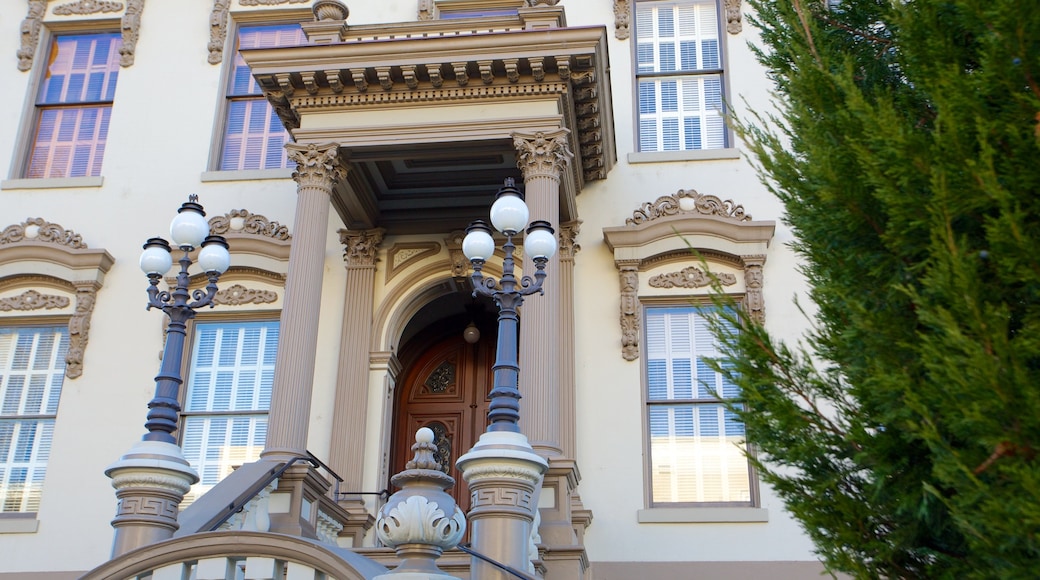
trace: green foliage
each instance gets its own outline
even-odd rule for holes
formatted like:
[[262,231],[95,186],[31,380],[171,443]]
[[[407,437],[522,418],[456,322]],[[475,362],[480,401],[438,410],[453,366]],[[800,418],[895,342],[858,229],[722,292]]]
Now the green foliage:
[[1040,12],[1019,0],[844,0],[830,11],[822,0],[749,0],[763,43],[758,55],[775,82],[778,112],[734,123],[738,132],[751,145],[765,183],[783,201],[814,304],[814,327],[798,349],[782,344],[748,319],[735,319],[738,333],[717,327],[725,348],[715,367],[741,385],[745,399],[738,409],[759,452],[756,467],[811,536],[828,568],[864,578],[1033,578],[1040,567],[1040,274]]

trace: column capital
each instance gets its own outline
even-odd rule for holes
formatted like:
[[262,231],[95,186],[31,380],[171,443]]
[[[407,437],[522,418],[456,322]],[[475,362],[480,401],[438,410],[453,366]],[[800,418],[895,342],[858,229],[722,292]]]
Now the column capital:
[[575,220],[567,223],[560,224],[559,229],[559,255],[561,260],[568,259],[573,260],[576,254],[582,248],[576,242],[577,237],[580,232],[581,220]]
[[347,169],[340,161],[338,155],[338,144],[334,143],[318,144],[313,143],[303,144],[287,143],[285,147],[288,157],[298,165],[291,176],[301,187],[313,186],[331,188],[333,184],[342,180],[346,177]]
[[534,177],[548,177],[559,181],[561,173],[565,170],[573,155],[568,146],[568,130],[563,128],[547,132],[537,132],[532,134],[516,132],[512,133],[515,148],[518,154],[518,167],[523,174],[526,181]]
[[375,264],[378,248],[382,241],[385,231],[381,228],[366,230],[352,230],[342,229],[338,230],[340,243],[344,244],[344,260],[348,267],[373,267]]

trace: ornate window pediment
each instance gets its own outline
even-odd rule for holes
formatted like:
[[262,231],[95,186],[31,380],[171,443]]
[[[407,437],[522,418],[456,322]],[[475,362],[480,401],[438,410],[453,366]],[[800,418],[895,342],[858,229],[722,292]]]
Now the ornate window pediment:
[[[621,304],[622,354],[627,361],[639,358],[640,314],[640,296],[652,293],[664,295],[707,291],[710,284],[709,275],[698,265],[688,263],[695,260],[694,251],[719,269],[712,271],[727,290],[743,294],[750,316],[764,321],[764,302],[762,292],[762,269],[775,228],[774,221],[754,221],[741,205],[712,195],[701,194],[693,190],[680,190],[676,193],[642,204],[626,221],[626,226],[604,228],[604,239],[613,253],[620,278]],[[640,291],[642,279],[649,289]]]

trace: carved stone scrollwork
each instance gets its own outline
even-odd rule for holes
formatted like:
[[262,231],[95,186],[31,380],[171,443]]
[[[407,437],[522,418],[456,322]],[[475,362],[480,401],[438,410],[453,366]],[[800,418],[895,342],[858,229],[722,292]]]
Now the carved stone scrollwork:
[[99,285],[93,282],[76,283],[76,300],[75,311],[68,325],[70,342],[66,357],[66,376],[71,379],[81,376],[83,367],[84,353],[87,345],[91,319],[93,310],[96,300],[96,295]]
[[725,200],[713,195],[701,194],[693,190],[679,190],[676,194],[660,197],[653,202],[644,203],[640,208],[633,212],[633,217],[626,219],[626,225],[637,225],[657,219],[661,217],[687,213],[698,213],[704,215],[711,215],[742,222],[752,221],[752,217],[745,213],[744,207],[735,203],[731,200]]
[[620,322],[622,334],[622,350],[623,358],[629,361],[636,360],[639,355],[639,335],[641,326],[639,309],[638,290],[638,265],[631,264],[629,265],[620,265]]
[[285,4],[300,4],[308,2],[310,0],[239,0],[239,4],[242,6],[271,6]]
[[721,285],[732,285],[736,283],[736,276],[728,273],[709,274],[697,267],[691,266],[680,271],[661,274],[651,277],[649,281],[649,286],[657,288],[698,288],[710,285],[713,281],[713,275]]
[[218,64],[222,62],[223,51],[226,40],[228,23],[228,11],[231,0],[214,0],[214,4],[210,17],[210,38],[207,48],[209,53],[208,60],[209,64]]
[[340,241],[344,246],[344,259],[348,267],[374,267],[377,258],[379,245],[382,241],[385,230],[379,228],[368,230],[339,230],[340,236]]
[[248,288],[240,284],[236,284],[229,287],[219,290],[213,299],[213,303],[217,305],[238,306],[250,304],[259,304],[272,303],[277,300],[277,295],[274,291]]
[[143,10],[144,0],[128,0],[126,10],[121,20],[122,44],[119,50],[121,57],[119,66],[128,67],[134,64],[136,46],[139,36],[139,32],[141,21],[141,13]]
[[71,230],[67,230],[60,225],[48,222],[41,218],[29,218],[25,222],[6,227],[0,234],[0,245],[29,241],[41,242],[64,246],[73,249],[84,249],[88,248],[80,235]]
[[576,220],[571,222],[565,223],[560,225],[559,234],[559,255],[561,260],[573,260],[576,254],[582,248],[576,242],[577,237],[580,232],[581,220]]
[[123,3],[119,2],[95,0],[80,0],[77,2],[70,3],[57,6],[53,11],[55,15],[86,15],[98,13],[107,13],[121,11],[124,7]]
[[630,0],[614,0],[613,6],[615,18],[615,37],[619,40],[624,40],[630,38],[630,27],[631,13]]
[[518,167],[524,175],[525,180],[535,176],[546,176],[558,180],[560,175],[566,168],[573,155],[568,146],[568,131],[563,129],[548,133],[538,132],[532,135],[517,133],[513,133],[514,146],[518,154]]
[[527,7],[548,6],[556,6],[560,0],[526,0]]
[[341,180],[346,176],[347,170],[342,164],[338,155],[338,146],[334,144],[319,145],[312,143],[302,145],[290,143],[285,146],[289,159],[297,164],[292,176],[300,187],[321,187],[331,190],[333,184]]
[[725,13],[727,25],[727,32],[731,34],[739,34],[742,30],[741,4],[741,0],[725,0]]
[[39,35],[47,5],[47,0],[29,0],[27,16],[22,21],[20,27],[21,44],[16,53],[18,60],[18,70],[27,71],[31,69],[34,56],[39,39]]
[[233,210],[223,216],[216,216],[209,220],[210,229],[212,234],[224,235],[230,233],[243,233],[269,237],[273,239],[287,241],[292,239],[288,227],[269,219],[262,215],[254,214],[245,209]]
[[0,312],[13,311],[28,311],[42,309],[58,309],[67,307],[70,301],[67,297],[43,294],[35,290],[30,289],[19,295],[0,299]]
[[744,256],[745,270],[744,276],[746,291],[746,306],[749,316],[760,324],[764,324],[765,320],[764,300],[763,291],[763,265],[765,260],[765,256],[755,255],[757,256]]

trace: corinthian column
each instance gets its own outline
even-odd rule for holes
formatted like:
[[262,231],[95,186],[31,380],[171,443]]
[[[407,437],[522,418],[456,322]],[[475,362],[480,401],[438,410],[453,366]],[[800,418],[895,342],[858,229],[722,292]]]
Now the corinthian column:
[[[342,491],[360,490],[364,486],[362,480],[368,400],[369,358],[376,256],[384,233],[383,229],[353,231],[344,229],[339,231],[340,241],[344,246],[344,259],[347,275],[344,297],[344,312],[341,330],[330,458],[330,466],[344,477]],[[345,532],[353,538],[353,546],[358,546],[372,522],[362,500],[348,500],[340,503],[352,516]]]
[[264,458],[286,460],[292,457],[305,455],[306,450],[315,358],[318,338],[319,309],[323,280],[326,234],[331,195],[335,183],[346,176],[346,168],[339,162],[337,144],[286,144],[286,149],[290,159],[298,164],[292,176],[299,186],[293,230],[294,234],[290,255],[283,307],[280,319],[280,332],[266,446],[262,454]]
[[[561,454],[560,413],[558,391],[560,372],[560,335],[558,325],[562,296],[560,290],[559,255],[550,260],[546,268],[547,276],[543,285],[544,296],[525,301],[521,311],[520,354],[520,390],[524,399],[522,406],[521,428],[539,453],[549,457]],[[559,202],[560,176],[573,156],[568,146],[568,130],[560,129],[555,131],[530,134],[516,133],[512,134],[518,155],[518,165],[524,177],[526,202],[530,209],[531,220],[546,220],[559,229]],[[524,273],[534,272],[535,268],[532,260],[525,254],[523,264]]]

